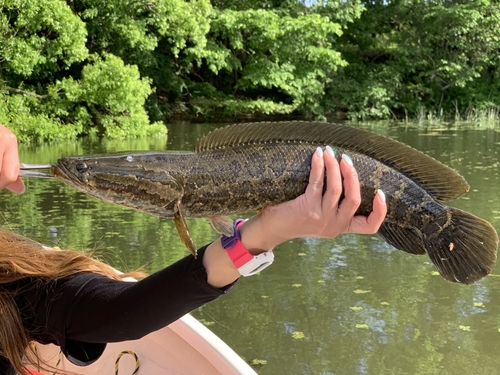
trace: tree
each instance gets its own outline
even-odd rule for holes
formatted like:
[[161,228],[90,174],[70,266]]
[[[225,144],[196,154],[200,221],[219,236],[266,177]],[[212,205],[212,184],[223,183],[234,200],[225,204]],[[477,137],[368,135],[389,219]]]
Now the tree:
[[[21,140],[51,140],[61,138],[73,138],[79,134],[93,132],[107,133],[112,136],[142,134],[151,131],[156,132],[162,129],[158,125],[149,127],[149,121],[143,107],[144,100],[150,91],[148,81],[140,78],[136,68],[130,67],[103,53],[90,53],[87,47],[88,37],[85,24],[64,1],[58,0],[35,2],[24,0],[5,0],[0,5],[0,121],[11,127]],[[99,91],[99,99],[94,95],[88,103],[86,96]],[[125,95],[123,89],[132,89],[138,92]],[[110,90],[103,90],[104,87],[114,87]],[[93,88],[89,83],[93,80]]]
[[424,107],[431,111],[443,110],[447,112],[463,111],[470,106],[479,107],[497,106],[500,100],[497,80],[500,30],[500,6],[487,0],[475,1],[377,1],[364,2],[366,10],[359,20],[355,20],[340,40],[341,52],[349,64],[347,68],[337,73],[332,80],[338,84],[328,90],[327,100],[335,106],[349,112],[355,117],[387,117],[391,111],[395,115],[404,111],[415,114]]

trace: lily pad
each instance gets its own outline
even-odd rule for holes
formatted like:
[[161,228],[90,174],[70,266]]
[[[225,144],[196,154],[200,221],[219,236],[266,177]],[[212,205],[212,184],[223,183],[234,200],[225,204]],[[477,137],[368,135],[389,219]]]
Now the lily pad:
[[292,333],[292,337],[295,339],[301,339],[305,338],[305,337],[304,333],[299,331],[296,331]]
[[211,326],[215,324],[215,322],[213,321],[208,321],[204,319],[199,319],[199,320],[203,325],[207,326]]
[[358,329],[369,329],[369,326],[366,324],[356,324],[355,328],[356,327]]
[[262,366],[267,364],[267,360],[263,359],[254,359],[250,361],[250,365],[253,366]]
[[372,292],[369,290],[356,289],[358,290],[354,290],[354,293],[359,294],[363,294]]

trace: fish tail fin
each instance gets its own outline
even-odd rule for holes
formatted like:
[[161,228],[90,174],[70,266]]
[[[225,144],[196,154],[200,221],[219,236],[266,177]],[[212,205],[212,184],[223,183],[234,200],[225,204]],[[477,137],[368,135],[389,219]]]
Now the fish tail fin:
[[[481,279],[489,274],[495,265],[497,259],[498,235],[490,223],[465,211],[447,206],[441,215],[430,223],[424,230],[423,243],[427,253],[443,278],[451,282],[456,282],[464,284],[471,284]],[[443,223],[440,227],[438,223]]]
[[466,284],[471,284],[488,275],[496,264],[498,244],[499,240],[495,229],[486,221],[462,210],[445,206],[441,213],[436,216],[423,230],[400,223],[393,223],[385,221],[380,228],[379,233],[389,244],[399,249],[412,254],[423,255],[427,253],[443,278],[451,282]]

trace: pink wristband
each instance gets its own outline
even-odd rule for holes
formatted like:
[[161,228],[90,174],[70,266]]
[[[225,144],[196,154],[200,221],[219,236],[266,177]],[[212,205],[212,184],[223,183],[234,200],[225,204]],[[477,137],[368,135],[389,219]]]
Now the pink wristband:
[[265,252],[258,255],[252,255],[244,246],[241,241],[241,234],[238,228],[246,221],[242,219],[237,219],[234,224],[234,233],[231,237],[222,236],[221,241],[222,246],[226,251],[232,262],[242,276],[251,276],[264,269],[273,263],[274,259],[274,255],[272,251]]
[[221,240],[222,245],[226,250],[228,255],[236,268],[239,268],[254,258],[244,246],[241,241],[241,234],[238,228],[244,223],[244,219],[236,219],[234,226],[234,233],[232,237],[223,236]]

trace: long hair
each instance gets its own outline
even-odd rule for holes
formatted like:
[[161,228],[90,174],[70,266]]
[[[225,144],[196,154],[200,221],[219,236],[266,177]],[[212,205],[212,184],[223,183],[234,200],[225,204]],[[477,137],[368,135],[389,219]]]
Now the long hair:
[[143,273],[135,273],[121,274],[108,265],[81,253],[75,251],[57,250],[46,248],[38,243],[12,232],[0,229],[0,354],[7,359],[19,374],[24,374],[23,358],[31,339],[23,325],[13,294],[1,286],[4,284],[14,282],[26,278],[61,279],[80,272],[95,272],[119,280],[129,276],[144,277]]

